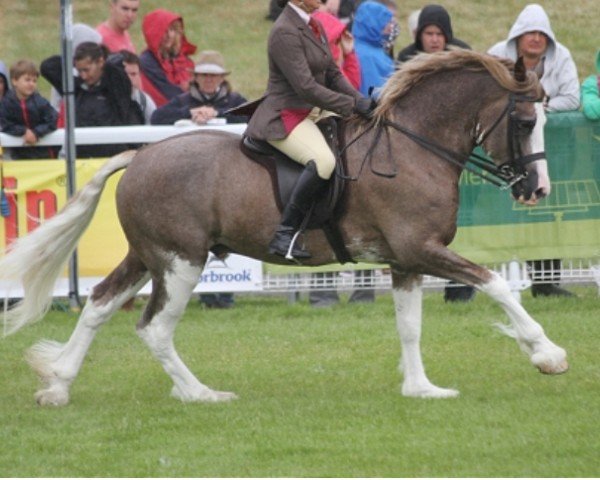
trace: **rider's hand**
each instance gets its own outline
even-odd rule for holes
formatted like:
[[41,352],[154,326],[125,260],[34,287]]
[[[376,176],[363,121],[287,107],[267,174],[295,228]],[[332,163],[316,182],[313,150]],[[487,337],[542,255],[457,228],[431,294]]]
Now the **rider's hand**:
[[372,118],[373,112],[377,105],[376,101],[374,99],[367,97],[363,97],[357,100],[354,108],[354,112],[365,118]]

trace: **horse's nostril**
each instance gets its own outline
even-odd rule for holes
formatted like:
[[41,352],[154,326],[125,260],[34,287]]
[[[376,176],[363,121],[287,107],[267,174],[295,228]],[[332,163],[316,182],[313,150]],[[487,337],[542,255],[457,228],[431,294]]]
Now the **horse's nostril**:
[[540,199],[544,198],[547,194],[545,189],[544,188],[540,188],[535,191],[536,198]]

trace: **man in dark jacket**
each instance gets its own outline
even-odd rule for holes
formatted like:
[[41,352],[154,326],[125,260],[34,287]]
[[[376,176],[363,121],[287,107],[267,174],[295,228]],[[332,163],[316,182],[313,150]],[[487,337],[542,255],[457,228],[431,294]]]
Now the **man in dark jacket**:
[[451,47],[470,49],[469,45],[453,36],[453,32],[450,17],[445,8],[439,5],[432,4],[424,7],[420,13],[414,42],[406,47],[399,53],[397,58],[398,62],[403,63],[409,60],[419,53],[433,53],[439,51],[447,50]]
[[[131,99],[132,86],[122,64],[108,61],[108,50],[104,47],[91,42],[84,42],[77,47],[74,54],[74,64],[79,74],[75,81],[75,103],[76,127],[140,125],[145,123],[139,105]],[[112,156],[132,147],[126,144],[115,144],[113,145],[85,145],[77,147],[77,157],[81,158],[106,157]],[[42,74],[62,96],[62,73],[60,56],[54,56],[43,61],[41,67]],[[63,123],[59,117],[59,127]]]

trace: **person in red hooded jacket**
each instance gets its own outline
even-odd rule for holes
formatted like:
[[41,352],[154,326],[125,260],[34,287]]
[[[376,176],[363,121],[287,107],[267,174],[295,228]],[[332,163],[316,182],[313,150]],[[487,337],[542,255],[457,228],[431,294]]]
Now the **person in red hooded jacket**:
[[142,30],[148,48],[140,56],[140,63],[142,78],[142,89],[150,95],[158,107],[167,103],[170,99],[187,91],[194,66],[194,61],[189,57],[196,52],[196,46],[190,43],[185,36],[182,17],[172,12],[162,9],[157,9],[147,14],[144,18],[142,24]]
[[334,60],[344,75],[354,88],[359,90],[361,79],[359,60],[354,50],[354,41],[351,32],[347,30],[347,25],[332,14],[324,10],[320,10],[312,14],[312,17],[319,21],[325,32],[332,55]]

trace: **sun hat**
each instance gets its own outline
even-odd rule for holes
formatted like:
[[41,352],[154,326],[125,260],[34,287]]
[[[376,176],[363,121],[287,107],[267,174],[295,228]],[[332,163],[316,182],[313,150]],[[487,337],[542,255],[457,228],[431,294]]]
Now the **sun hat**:
[[224,59],[220,52],[211,50],[206,50],[199,53],[199,58],[194,68],[194,73],[199,74],[227,75],[231,72],[225,68]]

